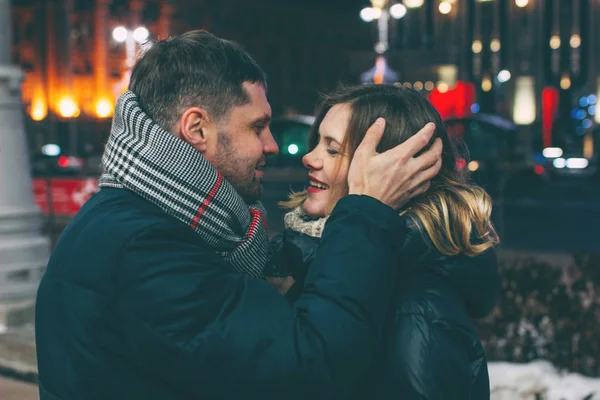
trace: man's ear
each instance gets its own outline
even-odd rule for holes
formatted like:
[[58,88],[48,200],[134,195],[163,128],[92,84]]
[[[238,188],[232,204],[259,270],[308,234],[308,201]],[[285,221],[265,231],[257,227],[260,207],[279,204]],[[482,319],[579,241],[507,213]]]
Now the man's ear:
[[184,112],[180,121],[180,135],[182,139],[191,145],[197,150],[204,153],[212,147],[216,141],[217,132],[218,130],[215,124],[210,117],[206,110],[198,107],[191,107]]

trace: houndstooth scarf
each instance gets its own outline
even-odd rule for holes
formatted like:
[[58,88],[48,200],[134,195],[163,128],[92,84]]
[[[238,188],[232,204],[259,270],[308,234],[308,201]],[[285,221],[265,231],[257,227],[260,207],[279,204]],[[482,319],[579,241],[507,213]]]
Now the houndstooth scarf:
[[193,147],[160,127],[140,108],[135,94],[129,91],[119,97],[116,107],[110,135],[102,160],[104,172],[99,181],[99,187],[125,188],[132,191],[159,207],[167,214],[190,226],[205,242],[214,247],[234,271],[260,278],[266,261],[268,238],[266,224],[266,213],[260,203],[248,206],[234,189],[212,165]]

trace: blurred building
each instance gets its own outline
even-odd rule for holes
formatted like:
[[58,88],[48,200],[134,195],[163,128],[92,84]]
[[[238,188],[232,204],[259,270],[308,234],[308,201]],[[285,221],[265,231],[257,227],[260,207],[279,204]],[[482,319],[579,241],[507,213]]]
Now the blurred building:
[[[85,118],[108,118],[111,114],[110,108],[126,70],[126,46],[113,40],[110,36],[114,27],[121,25],[132,29],[143,24],[156,36],[165,36],[169,34],[169,23],[172,11],[167,2],[161,0],[149,1],[133,0],[128,4],[113,7],[110,0],[81,1],[71,0],[33,0],[29,1],[17,1],[13,9],[13,61],[21,66],[27,74],[23,86],[23,98],[32,119],[38,121],[52,115],[58,118],[80,117]],[[144,13],[144,9],[150,9],[151,13]]]
[[[513,120],[524,129],[523,141],[537,149],[554,145],[571,147],[592,157],[593,151],[592,133],[600,121],[591,102],[600,90],[600,2],[591,0],[252,0],[13,0],[13,59],[28,73],[22,90],[30,121],[29,132],[40,132],[33,141],[36,148],[51,138],[65,136],[72,147],[82,150],[87,139],[99,136],[98,143],[105,137],[115,98],[127,84],[127,62],[132,56],[126,45],[112,39],[112,30],[119,25],[131,30],[139,26],[147,27],[152,40],[193,29],[204,29],[239,43],[253,55],[269,74],[269,97],[275,115],[313,112],[318,93],[332,89],[340,82],[359,83],[361,75],[374,68],[376,59],[383,55],[387,66],[397,74],[398,83],[421,90],[447,118],[477,112],[497,114]],[[366,23],[359,18],[361,8],[376,5],[388,8],[399,3],[405,8],[401,19],[390,19],[388,28],[389,44],[383,52],[374,50],[378,21]]]
[[[590,158],[593,154],[593,132],[600,120],[595,107],[600,86],[600,2],[588,0],[373,0],[364,7],[400,7],[401,19],[389,19],[389,46],[385,54],[391,67],[400,74],[399,84],[423,90],[446,117],[460,117],[473,112],[484,112],[503,116],[514,121],[522,127],[524,143],[531,144],[534,150],[557,145],[584,153]],[[357,75],[371,67],[377,52],[373,50],[354,53],[351,73]],[[378,23],[368,22],[374,31]],[[368,12],[365,19],[369,22],[372,18]]]
[[13,61],[22,66],[27,75],[23,85],[23,97],[30,120],[28,126],[34,150],[49,142],[59,142],[71,148],[71,153],[97,152],[105,140],[116,97],[127,87],[127,64],[131,57],[126,45],[113,40],[113,31],[118,25],[133,30],[140,26],[147,28],[151,39],[159,39],[194,29],[206,29],[222,37],[238,42],[256,58],[269,74],[269,96],[275,115],[313,112],[318,93],[332,88],[340,81],[351,81],[349,57],[350,51],[370,46],[369,28],[361,23],[354,10],[335,9],[331,5],[314,2],[266,0],[246,1],[184,0],[13,0]]

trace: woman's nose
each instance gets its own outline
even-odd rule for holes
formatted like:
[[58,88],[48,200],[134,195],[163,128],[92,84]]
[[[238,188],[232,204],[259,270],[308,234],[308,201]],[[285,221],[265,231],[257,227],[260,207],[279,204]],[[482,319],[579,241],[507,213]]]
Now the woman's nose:
[[303,165],[308,169],[315,170],[321,169],[322,167],[322,163],[320,159],[316,154],[316,153],[315,149],[305,155],[302,160],[303,161]]

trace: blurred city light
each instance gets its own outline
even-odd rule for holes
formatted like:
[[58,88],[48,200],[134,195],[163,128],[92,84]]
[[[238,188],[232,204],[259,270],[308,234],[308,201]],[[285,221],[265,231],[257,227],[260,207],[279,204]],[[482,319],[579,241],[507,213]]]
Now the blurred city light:
[[571,80],[569,76],[565,74],[561,79],[560,83],[560,87],[564,90],[568,90],[571,86]]
[[515,3],[517,6],[522,8],[527,6],[529,4],[529,0],[515,0]]
[[435,88],[435,84],[431,81],[427,81],[424,86],[427,91],[431,91]]
[[397,19],[401,19],[402,18],[406,15],[407,11],[406,7],[402,4],[398,3],[393,5],[390,9],[390,14],[393,18]]
[[534,173],[538,175],[540,175],[544,174],[545,170],[545,168],[541,165],[536,165],[534,168]]
[[295,144],[290,144],[287,149],[289,154],[294,155],[296,155],[299,151],[299,147]]
[[59,101],[58,106],[58,111],[61,116],[65,118],[70,118],[77,117],[80,112],[78,107],[74,100],[70,97],[65,97]]
[[584,110],[579,109],[575,114],[575,118],[579,120],[584,120],[587,116],[587,112]]
[[469,171],[474,172],[478,170],[480,166],[479,162],[477,161],[471,161],[470,163],[469,161],[468,167]]
[[100,99],[96,104],[96,115],[100,118],[105,118],[110,117],[113,111],[113,106],[109,99]]
[[498,80],[500,83],[504,83],[510,80],[511,78],[511,73],[507,70],[503,70],[498,73]]
[[497,39],[493,39],[490,44],[490,48],[492,52],[496,52],[500,51],[501,47],[501,42]]
[[588,102],[588,97],[581,97],[579,101],[580,106],[582,107],[586,107],[588,105],[589,101]]
[[31,108],[31,118],[35,121],[40,121],[47,117],[47,107],[45,101],[41,99],[37,99],[33,101]]
[[581,39],[580,35],[576,34],[575,34],[571,36],[570,41],[570,46],[573,48],[579,48],[581,44]]
[[404,5],[408,8],[417,8],[422,6],[424,2],[424,0],[404,0]]
[[63,168],[65,168],[69,166],[70,162],[69,163],[69,158],[65,156],[60,156],[58,160],[58,165]]
[[56,144],[47,144],[43,146],[42,146],[41,150],[42,154],[49,156],[58,156],[61,152],[61,147]]
[[424,87],[422,82],[420,81],[416,81],[418,82],[415,82],[413,86],[415,90],[418,90],[419,91],[423,89],[423,87]]
[[[600,77],[598,77],[597,80],[597,95],[591,95],[587,98],[590,102],[590,104],[596,104],[597,99],[600,97]],[[595,119],[596,123],[600,124],[600,113],[596,112],[595,113]]]
[[438,9],[441,14],[448,14],[450,13],[452,9],[452,5],[448,2],[446,1],[442,1],[439,5]]
[[593,105],[588,108],[588,114],[592,116],[595,116],[596,114],[596,107],[597,106]]
[[565,168],[566,164],[566,160],[563,158],[555,158],[557,159],[553,160],[553,166],[556,168],[560,169]]
[[448,84],[446,82],[440,81],[442,82],[438,82],[437,88],[439,92],[443,94],[448,92],[449,88]]
[[112,33],[112,36],[115,41],[121,43],[126,41],[127,40],[128,32],[126,28],[122,26],[119,26],[114,29]]
[[548,147],[544,149],[542,153],[545,158],[549,159],[562,157],[563,153],[563,149],[556,147]]
[[550,42],[550,46],[551,48],[556,50],[556,49],[560,48],[561,44],[561,41],[559,36],[555,35],[551,37]]
[[488,77],[484,77],[486,78],[483,78],[481,86],[483,91],[486,92],[487,92],[491,91],[492,87],[492,80]]
[[470,106],[470,111],[475,114],[479,112],[481,108],[479,104],[475,103]]
[[360,13],[360,17],[363,21],[367,22],[371,22],[375,19],[375,15],[376,13],[375,8],[369,7],[367,7],[362,9]]
[[139,27],[134,30],[133,35],[134,38],[138,43],[142,43],[148,40],[149,36],[149,30],[144,27]]
[[566,160],[566,167],[570,169],[584,169],[588,167],[589,163],[588,159],[582,158],[570,158]]
[[583,144],[583,154],[585,158],[590,159],[593,157],[594,151],[594,139],[592,135],[587,135],[584,137]]
[[481,53],[483,46],[482,47],[482,42],[479,40],[474,40],[472,44],[472,49],[473,53],[477,54]]
[[536,103],[534,87],[534,79],[530,76],[516,77],[515,92],[515,100],[513,106],[513,118],[515,123],[519,125],[529,125],[536,121]]
[[582,126],[584,129],[588,129],[591,128],[592,124],[592,121],[589,119],[584,119],[582,122]]

